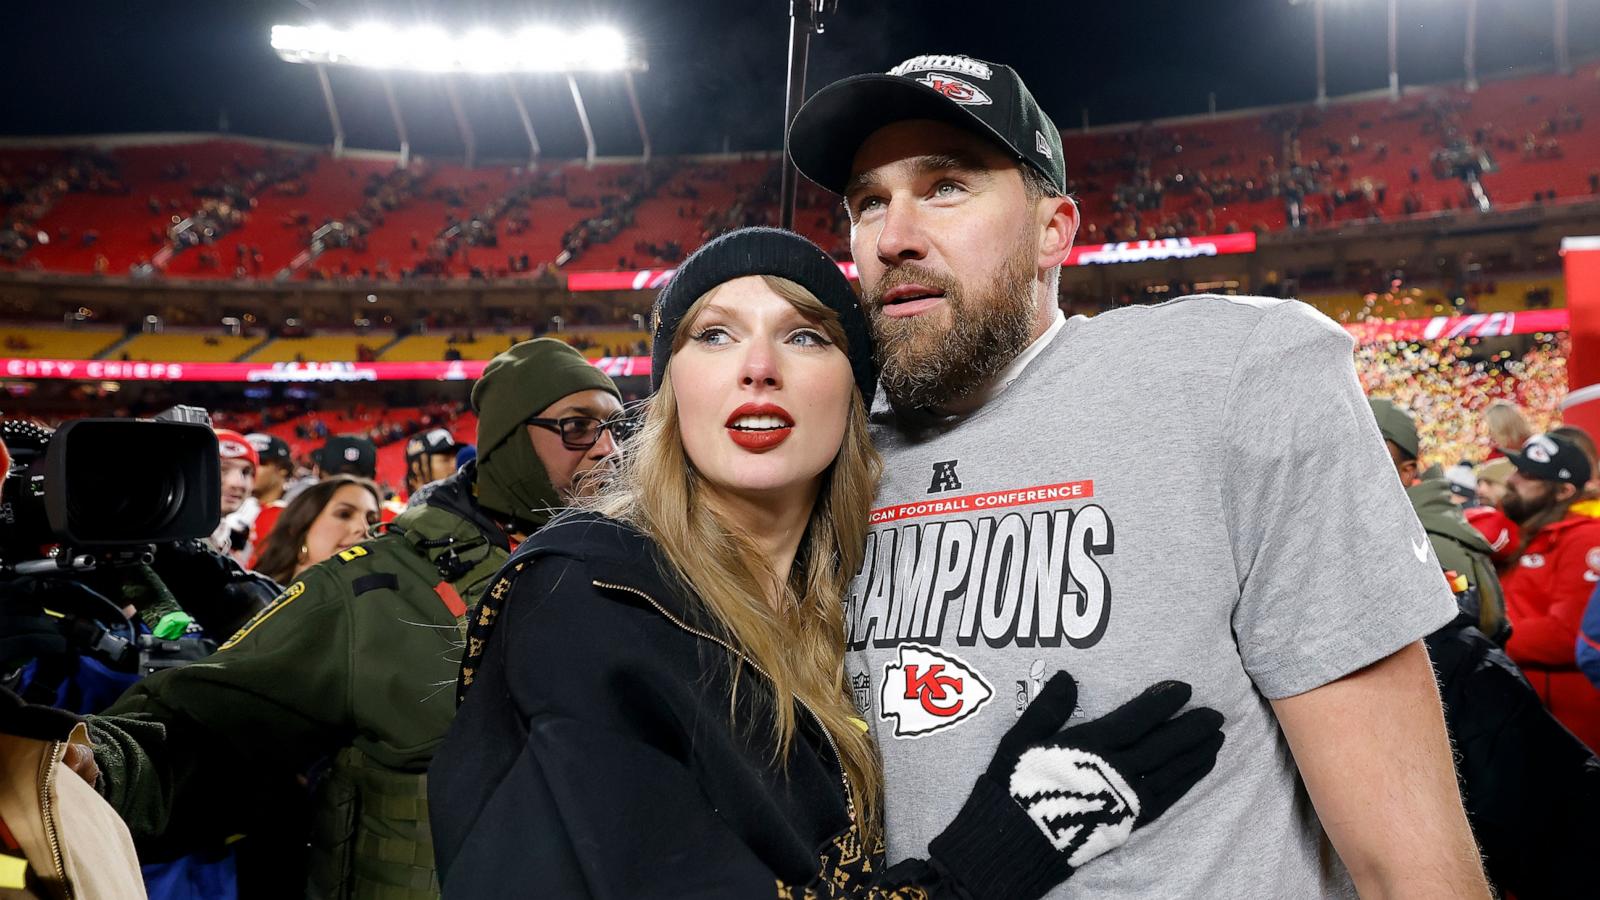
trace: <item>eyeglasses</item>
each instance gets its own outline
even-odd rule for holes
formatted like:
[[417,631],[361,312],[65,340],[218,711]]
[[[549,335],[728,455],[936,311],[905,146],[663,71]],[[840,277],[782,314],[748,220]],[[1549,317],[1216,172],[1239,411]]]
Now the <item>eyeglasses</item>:
[[595,447],[604,431],[611,430],[615,442],[622,442],[632,432],[632,420],[624,414],[605,420],[587,416],[577,416],[557,418],[534,417],[524,420],[526,424],[554,432],[560,435],[564,447],[571,450],[586,450]]

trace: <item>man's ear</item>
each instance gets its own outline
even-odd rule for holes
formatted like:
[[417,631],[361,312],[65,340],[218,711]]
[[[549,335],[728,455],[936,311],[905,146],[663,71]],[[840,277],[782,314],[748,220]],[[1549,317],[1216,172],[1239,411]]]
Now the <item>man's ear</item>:
[[1556,497],[1557,503],[1565,503],[1574,500],[1581,491],[1577,486],[1564,482],[1559,482],[1557,488]]
[[1414,460],[1409,460],[1399,465],[1399,472],[1403,486],[1410,487],[1417,483],[1419,467],[1419,463]]
[[1039,201],[1041,223],[1038,268],[1049,269],[1062,265],[1071,251],[1080,222],[1079,211],[1076,203],[1071,197],[1046,197]]

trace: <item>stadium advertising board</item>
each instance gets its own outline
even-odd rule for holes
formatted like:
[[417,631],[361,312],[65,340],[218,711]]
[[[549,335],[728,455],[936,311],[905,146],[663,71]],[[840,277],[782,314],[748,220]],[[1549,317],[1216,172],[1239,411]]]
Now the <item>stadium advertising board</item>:
[[[488,361],[474,360],[428,362],[212,363],[0,358],[0,378],[83,381],[157,381],[246,383],[310,383],[473,380],[480,376]],[[1345,324],[1345,328],[1361,343],[1493,337],[1568,331],[1568,309],[1554,309]],[[591,362],[612,377],[648,376],[652,370],[649,356],[597,358]]]
[[1076,266],[1129,263],[1250,253],[1256,250],[1256,236],[1252,231],[1222,235],[1172,238],[1091,245],[1074,246],[1064,265]]
[[1361,344],[1388,341],[1415,341],[1466,338],[1483,338],[1567,331],[1569,327],[1569,310],[1562,308],[1513,312],[1482,313],[1464,316],[1441,316],[1429,318],[1386,321],[1378,320],[1344,325]]
[[[1249,253],[1256,250],[1256,235],[1252,232],[1209,236],[1187,237],[1075,246],[1064,264],[1070,266],[1128,263]],[[662,288],[676,271],[670,268],[609,272],[572,272],[567,274],[567,289],[574,292],[652,290]],[[854,263],[842,262],[838,265],[848,279],[858,280],[858,272]]]
[[[138,362],[114,360],[77,360],[0,358],[0,376],[11,378],[84,381],[152,381],[246,383],[339,383],[396,381],[462,381],[478,379],[487,364],[486,359],[430,362],[323,362],[289,363]],[[646,376],[650,373],[650,357],[605,357],[590,361],[612,377]]]
[[1571,312],[1571,348],[1567,369],[1569,392],[1562,405],[1564,422],[1600,434],[1600,235],[1594,236],[1571,236],[1563,239],[1561,251],[1566,281],[1568,308]]

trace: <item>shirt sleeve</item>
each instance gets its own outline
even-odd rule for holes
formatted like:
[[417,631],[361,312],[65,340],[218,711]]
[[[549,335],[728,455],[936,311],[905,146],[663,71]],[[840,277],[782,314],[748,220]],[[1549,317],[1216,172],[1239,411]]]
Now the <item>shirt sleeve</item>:
[[155,674],[136,683],[103,715],[88,717],[104,796],[127,821],[136,838],[182,835],[199,839],[222,837],[249,826],[248,804],[240,796],[291,783],[295,773],[350,738],[348,601],[334,578],[314,566],[206,660]]
[[1354,370],[1352,338],[1338,325],[1302,303],[1290,302],[1269,308],[1242,346],[1231,377],[1222,419],[1223,513],[1230,532],[1240,591],[1232,621],[1243,664],[1260,691],[1271,700],[1312,690],[1381,659],[1436,630],[1454,617],[1456,608],[1426,534],[1404,492]]

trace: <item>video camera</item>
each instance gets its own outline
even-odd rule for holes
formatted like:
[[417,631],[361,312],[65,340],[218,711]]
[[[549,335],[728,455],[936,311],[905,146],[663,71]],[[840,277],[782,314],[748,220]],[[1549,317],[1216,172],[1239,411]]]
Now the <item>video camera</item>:
[[0,422],[0,432],[13,461],[0,486],[0,678],[9,664],[54,654],[88,652],[116,668],[152,670],[188,661],[192,648],[169,646],[185,643],[136,632],[115,590],[125,571],[154,562],[158,545],[204,537],[214,530],[221,513],[219,447],[207,413],[194,407],[176,407],[152,419],[89,418],[69,421],[54,431],[29,422]]
[[218,443],[203,410],[204,421],[195,421],[193,408],[179,407],[155,419],[81,419],[67,422],[54,432],[31,423],[5,421],[0,430],[14,460],[0,492],[0,565],[12,566],[42,545],[53,544],[94,554],[210,534],[220,517],[220,470]]

